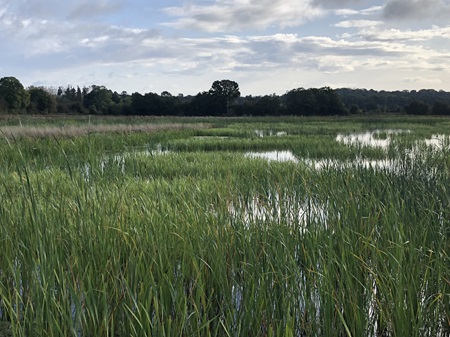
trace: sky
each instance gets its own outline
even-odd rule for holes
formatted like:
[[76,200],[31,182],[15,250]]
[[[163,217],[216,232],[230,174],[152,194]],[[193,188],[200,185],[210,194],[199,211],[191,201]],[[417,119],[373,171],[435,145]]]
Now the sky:
[[0,77],[14,76],[25,86],[39,86],[54,87],[102,85],[117,92],[142,93],[167,91],[173,94],[193,95],[209,89],[215,80],[229,79],[238,82],[242,95],[282,94],[294,88],[317,88],[327,86],[334,88],[360,88],[380,90],[409,90],[432,89],[450,91],[450,0],[179,0],[96,0],[0,0]]

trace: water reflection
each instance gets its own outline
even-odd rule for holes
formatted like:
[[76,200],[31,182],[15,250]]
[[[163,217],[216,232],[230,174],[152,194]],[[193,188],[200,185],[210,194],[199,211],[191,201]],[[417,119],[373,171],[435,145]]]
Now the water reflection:
[[[338,134],[335,140],[350,146],[359,146],[376,147],[384,149],[388,149],[392,142],[392,136],[402,133],[410,133],[410,130],[396,130],[393,129],[389,130],[381,130],[369,131],[361,133],[343,134]],[[436,149],[448,148],[450,145],[450,136],[443,134],[434,134],[429,138],[415,141],[416,147],[414,151],[418,152],[420,143],[425,143],[426,146]]]
[[282,162],[291,161],[295,163],[298,163],[299,161],[297,157],[295,157],[291,151],[268,151],[266,152],[248,152],[244,155],[247,157],[254,158],[261,158],[266,159],[270,161],[275,161]]
[[321,159],[311,159],[307,158],[302,160],[308,167],[315,170],[319,170],[331,168],[345,169],[348,168],[361,168],[379,170],[389,169],[390,170],[397,166],[397,161],[392,159],[385,159],[379,160],[359,158],[354,160],[344,161],[339,160]]
[[430,139],[425,139],[425,144],[430,147],[441,149],[446,148],[450,148],[450,135],[438,134],[433,134]]
[[273,130],[254,130],[255,133],[258,137],[263,138],[269,136],[273,136],[282,137],[287,135],[287,132],[283,131],[274,132]]
[[322,159],[298,158],[290,151],[270,151],[266,152],[247,152],[244,156],[251,158],[262,158],[269,161],[286,162],[302,163],[311,169],[316,170],[320,170],[330,168],[337,168],[341,169],[358,167],[359,168],[363,168],[379,170],[386,169],[392,169],[397,166],[397,161],[392,159],[385,159],[379,160],[360,158],[353,160],[345,161],[334,159]]
[[[154,148],[141,147],[137,148],[132,148],[122,153],[117,153],[105,154],[101,159],[98,164],[99,170],[102,175],[111,167],[115,170],[120,171],[123,175],[125,172],[125,167],[129,158],[141,156],[156,156],[165,155],[171,153],[171,151],[163,148],[161,144],[157,144]],[[87,182],[92,174],[93,168],[91,163],[85,163],[81,168],[81,173]]]
[[390,146],[392,139],[392,135],[403,133],[410,133],[410,130],[397,130],[392,129],[388,130],[381,130],[369,131],[361,133],[343,134],[338,134],[335,141],[341,142],[347,145],[350,145],[376,147],[386,149]]
[[304,232],[309,226],[321,224],[323,228],[327,228],[328,212],[325,205],[318,201],[308,198],[298,196],[294,193],[288,194],[287,193],[281,194],[276,193],[265,196],[259,195],[255,195],[249,199],[241,198],[231,203],[228,207],[229,214],[235,219],[243,223],[247,228],[254,224],[260,226],[264,224],[271,224],[275,223],[290,226]]
[[[261,158],[269,161],[301,163],[314,170],[320,170],[330,168],[340,169],[353,168],[360,168],[395,171],[399,170],[402,166],[399,158],[389,158],[388,151],[392,146],[397,146],[400,144],[392,143],[392,135],[403,133],[409,133],[409,130],[378,130],[369,132],[349,134],[338,134],[335,140],[350,146],[363,146],[378,147],[386,150],[386,158],[382,159],[371,159],[358,157],[353,160],[342,160],[326,158],[321,159],[301,158],[296,157],[290,150],[274,151],[248,152],[243,155],[249,158]],[[114,166],[124,174],[127,158],[140,155],[151,156],[165,155],[171,153],[160,144],[156,144],[153,148],[141,148],[128,151],[122,153],[105,155],[100,162],[100,171],[103,173],[108,166]],[[413,160],[419,160],[424,152],[429,148],[433,150],[450,150],[450,135],[436,134],[428,139],[416,140],[404,153],[406,159]],[[287,134],[284,132],[273,133],[272,131],[256,130],[254,131],[262,137],[267,134],[280,136]],[[86,177],[90,177],[91,167],[87,164],[81,170]]]

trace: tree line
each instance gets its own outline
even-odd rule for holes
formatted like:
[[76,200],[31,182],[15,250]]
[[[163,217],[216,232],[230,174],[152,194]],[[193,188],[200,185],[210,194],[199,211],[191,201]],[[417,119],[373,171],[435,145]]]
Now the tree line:
[[450,115],[450,92],[433,90],[431,89],[394,91],[380,91],[361,89],[350,89],[344,88],[335,90],[345,106],[349,107],[350,112],[370,112],[374,113],[378,112],[403,113],[419,115],[419,114]]
[[307,89],[303,88],[293,89],[282,95],[248,96],[242,97],[237,82],[229,80],[214,81],[210,89],[194,96],[174,95],[166,91],[159,94],[151,92],[143,94],[137,92],[130,94],[124,91],[120,93],[110,90],[104,86],[94,85],[87,87],[59,87],[58,89],[33,86],[26,88],[14,77],[2,77],[0,81],[0,113],[27,114],[78,114],[123,115],[182,116],[274,116],[278,115],[319,116],[390,112],[414,114],[429,114],[450,115],[450,92],[430,90],[412,91],[397,91],[393,92],[358,89],[332,89],[328,87]]

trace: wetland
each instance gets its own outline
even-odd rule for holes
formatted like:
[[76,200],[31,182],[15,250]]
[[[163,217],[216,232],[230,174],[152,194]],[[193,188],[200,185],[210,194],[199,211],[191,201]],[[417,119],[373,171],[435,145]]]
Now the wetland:
[[375,336],[446,336],[450,335],[450,119],[443,117],[397,116],[342,117],[184,118],[80,119],[44,119],[0,120],[0,216],[2,223],[0,230],[0,336]]

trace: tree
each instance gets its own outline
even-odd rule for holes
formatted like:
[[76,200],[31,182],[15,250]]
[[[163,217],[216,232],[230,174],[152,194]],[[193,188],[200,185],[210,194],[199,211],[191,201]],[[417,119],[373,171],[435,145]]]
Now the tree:
[[167,91],[163,91],[160,96],[161,103],[162,107],[162,113],[165,115],[179,115],[180,113],[180,102],[178,97],[174,96],[170,93]]
[[316,101],[318,105],[318,111],[319,115],[344,115],[348,113],[339,97],[334,90],[329,87],[324,87],[317,89],[309,89],[314,93]]
[[70,85],[69,84],[65,90],[64,94],[67,99],[72,102],[77,101],[77,96],[76,89]]
[[32,112],[44,113],[48,113],[53,112],[54,108],[54,101],[51,95],[44,88],[40,87],[33,87],[27,88],[30,95],[30,103],[29,107]]
[[83,103],[86,108],[92,113],[97,114],[104,114],[108,113],[109,108],[113,103],[112,98],[112,94],[111,90],[107,89],[106,87],[102,86],[93,85],[91,90],[84,98]]
[[208,116],[219,115],[224,113],[224,107],[221,101],[217,99],[217,97],[213,95],[209,92],[201,92],[196,95],[188,105],[185,114],[191,116]]
[[229,80],[222,80],[218,81],[214,81],[210,90],[209,93],[219,102],[223,109],[222,113],[229,114],[229,108],[231,103],[240,96],[239,86],[237,82]]
[[133,93],[131,97],[131,113],[139,115],[151,115],[156,116],[171,115],[175,115],[178,113],[176,105],[176,98],[170,95],[165,94],[161,96],[155,93],[150,92],[142,96],[140,93]]
[[315,97],[314,92],[310,89],[299,88],[289,91],[286,95],[286,113],[289,115],[318,115],[318,104]]
[[354,104],[352,104],[352,106],[350,108],[349,113],[353,115],[361,113],[361,111],[358,105]]
[[253,112],[254,110],[254,115],[261,116],[272,115],[279,115],[281,110],[281,103],[279,97],[275,95],[266,95],[264,96],[259,98],[254,105]]
[[418,101],[416,100],[405,106],[405,110],[407,114],[416,115],[424,115],[429,113],[429,109],[430,109],[429,105],[422,101]]
[[79,86],[77,86],[76,97],[76,98],[78,102],[82,102],[83,95],[82,94],[81,90]]
[[14,77],[4,77],[0,79],[0,101],[3,101],[7,109],[16,110],[20,110],[25,109],[29,105],[30,95],[25,89],[18,79]]
[[438,101],[440,102],[434,102],[432,109],[432,113],[435,115],[450,115],[450,105],[446,103]]
[[286,103],[286,113],[289,115],[303,115],[307,116],[318,115],[344,115],[348,113],[339,97],[335,91],[327,86],[322,88],[314,88],[308,89],[300,88],[291,90],[285,95]]

